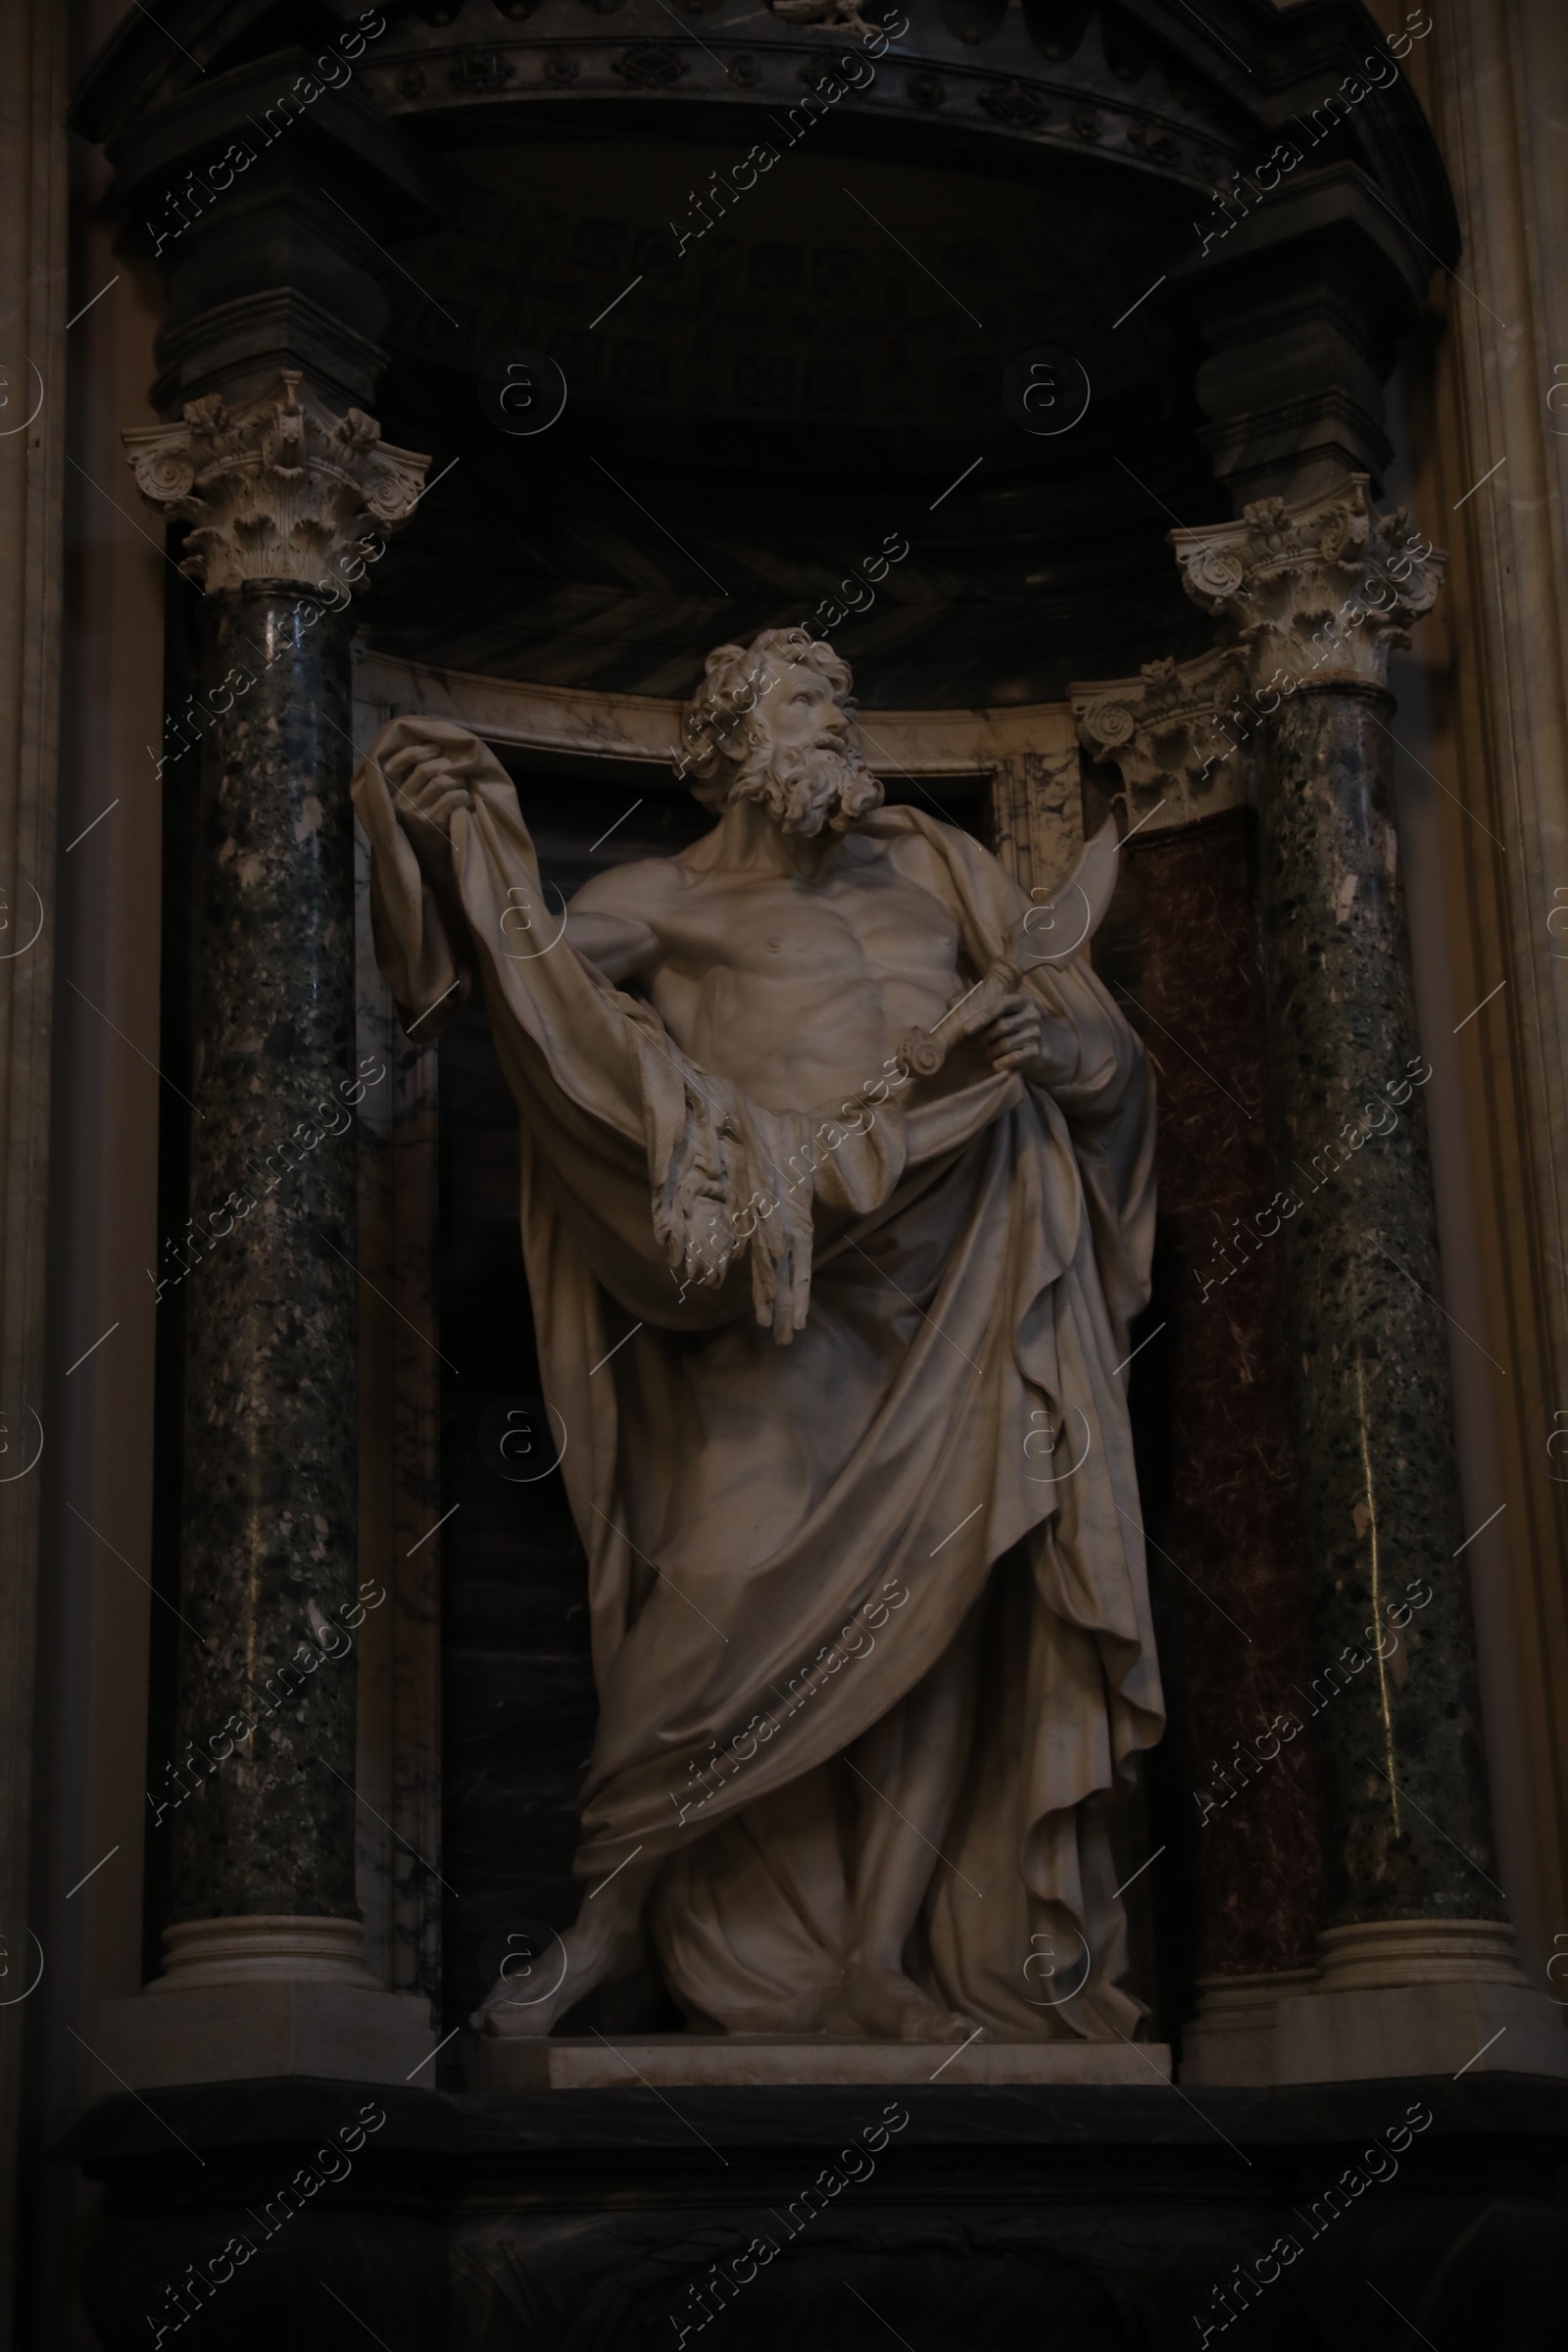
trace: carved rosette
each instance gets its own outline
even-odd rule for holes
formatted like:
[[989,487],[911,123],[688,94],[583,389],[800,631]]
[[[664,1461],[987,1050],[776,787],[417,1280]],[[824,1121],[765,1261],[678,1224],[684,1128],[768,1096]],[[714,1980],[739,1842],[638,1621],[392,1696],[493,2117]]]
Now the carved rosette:
[[1247,655],[1233,644],[1185,662],[1163,660],[1145,664],[1136,678],[1074,684],[1069,691],[1080,739],[1092,760],[1117,767],[1124,788],[1129,822],[1162,830],[1240,804],[1245,796],[1241,760],[1231,756],[1250,730],[1250,714],[1238,715],[1248,677]]
[[262,579],[294,582],[313,589],[340,584],[343,563],[369,556],[371,534],[389,532],[409,517],[417,502],[430,458],[383,443],[377,421],[354,407],[342,418],[313,399],[298,370],[282,370],[275,389],[234,410],[216,394],[186,405],[181,422],[123,432],[138,489],[154,505],[192,523],[181,567],[211,595]]
[[1277,497],[1250,504],[1237,522],[1171,533],[1187,591],[1201,608],[1233,624],[1236,643],[1246,650],[1250,687],[1290,692],[1309,683],[1385,685],[1389,651],[1409,644],[1409,627],[1433,608],[1442,585],[1447,557],[1422,536],[1402,509],[1379,515],[1370,500],[1368,475],[1352,474],[1330,494],[1291,507]]

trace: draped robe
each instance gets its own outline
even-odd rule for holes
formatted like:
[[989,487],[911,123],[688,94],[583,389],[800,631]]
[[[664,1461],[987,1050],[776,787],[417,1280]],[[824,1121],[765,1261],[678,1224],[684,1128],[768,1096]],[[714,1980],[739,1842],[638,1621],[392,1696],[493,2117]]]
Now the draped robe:
[[[961,1636],[977,1643],[977,1696],[954,1803],[905,1968],[933,1997],[1009,2039],[1132,2034],[1142,2010],[1118,1985],[1127,1946],[1102,1809],[1163,1726],[1125,1393],[1128,1321],[1147,1302],[1153,1219],[1152,1089],[1143,1049],[1083,957],[1031,972],[1022,983],[1076,1038],[1076,1069],[1049,1089],[972,1061],[936,1087],[875,1072],[844,1115],[767,1111],[686,1058],[648,1003],[613,987],[574,950],[545,899],[514,789],[488,754],[452,827],[452,861],[470,940],[450,940],[375,763],[406,739],[395,721],[355,774],[354,802],[372,845],[372,911],[379,961],[408,1024],[426,1040],[482,985],[496,1049],[521,1114],[521,1243],[562,1471],[586,1556],[599,1726],[581,1807],[577,1875],[597,1884],[634,1853],[662,1862],[645,1912],[665,1978],[692,2022],[708,2031],[819,2030],[841,1972],[854,1897],[857,1812],[872,1801],[846,1751],[901,1704]],[[1001,865],[966,835],[907,808],[882,808],[861,824],[901,870],[954,911],[973,973],[994,965],[1031,903]],[[721,1282],[703,1283],[692,1233],[704,1214],[737,1246]]]

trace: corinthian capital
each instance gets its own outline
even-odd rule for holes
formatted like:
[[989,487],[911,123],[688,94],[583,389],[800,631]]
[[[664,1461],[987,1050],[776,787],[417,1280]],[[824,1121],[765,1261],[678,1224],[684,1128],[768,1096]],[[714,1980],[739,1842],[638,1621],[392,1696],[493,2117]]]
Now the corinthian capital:
[[154,506],[192,521],[182,568],[212,594],[259,579],[290,581],[316,589],[336,582],[345,559],[366,558],[371,532],[387,532],[406,519],[417,502],[429,458],[382,443],[377,422],[356,407],[340,418],[305,392],[300,371],[282,370],[275,389],[233,410],[217,393],[187,405],[180,423],[123,432],[138,489]]
[[1239,646],[1226,646],[1183,663],[1164,659],[1144,665],[1137,678],[1075,683],[1069,691],[1080,739],[1093,760],[1117,767],[1125,790],[1129,822],[1162,830],[1239,804],[1244,797],[1241,762],[1230,756],[1249,725],[1230,716],[1248,681],[1247,656]]
[[1251,686],[1261,689],[1321,682],[1385,684],[1389,650],[1409,644],[1409,626],[1434,607],[1447,558],[1419,533],[1402,509],[1379,516],[1368,496],[1368,475],[1352,474],[1331,493],[1292,507],[1276,496],[1247,507],[1240,521],[1171,533],[1188,593],[1206,611],[1233,622],[1237,644],[1246,649]]

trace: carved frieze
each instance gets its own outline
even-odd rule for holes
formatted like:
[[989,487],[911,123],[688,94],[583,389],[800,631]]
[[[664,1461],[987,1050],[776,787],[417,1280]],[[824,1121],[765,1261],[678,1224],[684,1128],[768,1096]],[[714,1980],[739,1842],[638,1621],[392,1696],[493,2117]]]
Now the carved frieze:
[[1390,649],[1408,645],[1410,625],[1433,608],[1442,585],[1446,557],[1422,535],[1402,509],[1380,515],[1371,503],[1367,474],[1351,474],[1332,492],[1294,506],[1275,496],[1247,506],[1239,521],[1171,533],[1188,593],[1207,612],[1233,624],[1237,644],[1246,649],[1250,684],[1254,690],[1290,692],[1308,682],[1384,685]]
[[980,90],[978,105],[994,121],[1014,129],[1029,129],[1037,127],[1050,118],[1050,108],[1043,95],[1014,79]]
[[647,89],[667,87],[690,74],[690,66],[670,42],[649,42],[633,46],[613,62],[612,71],[633,87]]
[[453,62],[448,75],[454,87],[470,94],[494,94],[507,88],[516,77],[516,66],[513,59],[496,49],[466,51]]
[[138,488],[152,504],[192,523],[181,567],[212,594],[264,577],[320,588],[339,577],[345,559],[365,559],[372,534],[388,532],[409,517],[419,497],[429,458],[382,442],[378,422],[355,407],[339,417],[310,395],[298,370],[282,370],[273,390],[234,409],[216,394],[186,405],[181,422],[123,433]]

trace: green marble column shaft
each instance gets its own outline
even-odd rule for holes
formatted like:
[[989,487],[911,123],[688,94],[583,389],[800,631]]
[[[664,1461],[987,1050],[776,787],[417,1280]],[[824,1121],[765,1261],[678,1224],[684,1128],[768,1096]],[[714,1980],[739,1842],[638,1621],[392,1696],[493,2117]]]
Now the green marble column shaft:
[[1305,1515],[1303,1532],[1314,1674],[1310,1689],[1325,1784],[1328,1926],[1390,1918],[1499,1916],[1460,1500],[1423,1085],[1395,827],[1390,697],[1375,686],[1346,682],[1301,688],[1279,704],[1258,765],[1273,1101],[1281,1181],[1298,1205],[1277,1204]]
[[175,1920],[265,1914],[354,1916],[355,1660],[349,1647],[312,1624],[340,1623],[356,1592],[356,1061],[349,620],[295,585],[259,581],[209,597],[206,621],[194,966],[195,1075],[185,1382],[179,1753],[193,1792],[173,1814]]
[[[194,1037],[190,1218],[184,1234],[167,1239],[160,1269],[186,1289],[177,1756],[150,1793],[156,1830],[172,1808],[173,1923],[272,1917],[355,1922],[357,1169],[353,1109],[373,1078],[356,1065],[351,600],[393,530],[415,510],[428,459],[384,443],[372,416],[325,408],[295,368],[233,406],[215,393],[186,405],[180,419],[124,433],[128,462],[144,497],[191,525],[183,566],[206,590],[198,691],[169,728],[198,735],[202,767],[192,919]],[[308,1977],[316,1963],[280,1928],[272,1957]]]

